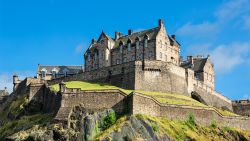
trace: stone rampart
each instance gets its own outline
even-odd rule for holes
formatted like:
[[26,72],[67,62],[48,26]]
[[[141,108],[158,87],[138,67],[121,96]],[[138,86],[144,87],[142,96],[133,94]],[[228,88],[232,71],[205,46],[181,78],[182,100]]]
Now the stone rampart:
[[61,93],[62,97],[60,105],[61,105],[59,110],[55,119],[58,120],[63,120],[67,119],[69,114],[71,110],[74,106],[80,105],[87,109],[95,110],[106,109],[112,108],[113,109],[118,113],[116,114],[121,114],[128,113],[130,109],[130,103],[128,95],[119,90],[111,90],[113,89],[107,90],[93,90],[83,91],[79,89],[70,89],[65,87],[61,89]]
[[233,111],[238,114],[241,115],[245,116],[249,116],[250,118],[250,101],[248,100],[240,100],[238,101],[233,101],[233,105],[232,103],[233,107]]
[[225,109],[233,111],[232,104],[231,100],[227,98],[221,94],[218,93],[214,91],[210,92],[209,91],[205,91],[205,89],[201,88],[196,85],[194,87],[194,91],[198,93],[206,103],[206,104],[216,107]]
[[185,106],[179,105],[169,105],[160,103],[156,100],[151,97],[136,93],[132,95],[132,114],[143,114],[160,117],[166,117],[170,119],[178,119],[182,120],[187,118],[190,113],[192,113],[195,117],[198,123],[204,125],[210,125],[212,121],[216,121],[219,125],[219,126],[223,126],[234,127],[243,129],[248,130],[250,130],[250,118],[244,117],[229,117],[223,116],[215,110],[210,108],[200,107]]

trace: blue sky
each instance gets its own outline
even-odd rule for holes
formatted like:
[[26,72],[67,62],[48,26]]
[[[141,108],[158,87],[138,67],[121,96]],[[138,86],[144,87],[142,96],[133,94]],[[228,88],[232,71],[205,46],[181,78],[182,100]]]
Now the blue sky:
[[12,76],[15,72],[22,78],[35,75],[37,64],[56,65],[78,65],[83,64],[83,54],[93,37],[97,38],[103,29],[109,36],[114,36],[114,31],[120,31],[126,34],[128,29],[132,29],[136,31],[145,29],[157,26],[157,19],[163,18],[168,34],[176,34],[178,41],[182,44],[181,51],[183,56],[200,54],[204,55],[211,54],[216,70],[216,87],[219,92],[228,97],[234,99],[250,98],[250,88],[249,90],[250,79],[250,0],[191,0],[187,1],[179,0],[156,0],[152,1],[142,0],[134,1],[130,0],[122,1],[109,0],[103,1],[92,0],[90,1],[76,0],[72,1],[66,0],[0,0],[0,89],[7,85],[9,89],[12,89]]

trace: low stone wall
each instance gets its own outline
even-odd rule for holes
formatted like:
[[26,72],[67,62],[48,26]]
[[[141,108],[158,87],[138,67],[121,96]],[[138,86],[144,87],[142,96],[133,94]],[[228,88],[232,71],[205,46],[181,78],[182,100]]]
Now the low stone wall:
[[74,106],[80,105],[87,109],[95,110],[106,109],[112,108],[113,109],[118,113],[116,114],[121,114],[128,113],[130,109],[130,103],[129,98],[126,94],[119,90],[94,90],[82,91],[79,89],[71,89],[65,88],[61,93],[62,97],[61,104],[60,108],[55,119],[58,120],[63,120],[67,119],[69,114],[71,110]]
[[175,105],[168,105],[160,103],[154,99],[150,97],[141,94],[135,93],[132,97],[132,106],[133,104],[132,110],[132,114],[144,114],[154,116],[162,117],[166,117],[170,119],[178,119],[182,120],[187,118],[190,113],[192,113],[195,117],[197,121],[197,123],[204,125],[210,125],[212,121],[216,121],[219,125],[219,126],[223,126],[234,127],[243,129],[248,130],[250,130],[250,118],[244,117],[226,117],[221,115],[221,114],[214,110],[210,108],[198,107],[187,106]]
[[229,110],[233,111],[232,104],[231,100],[230,100],[222,95],[218,93],[214,92],[211,93],[207,92],[203,89],[196,86],[194,87],[194,91],[198,93],[207,104],[215,107],[222,108],[227,108]]

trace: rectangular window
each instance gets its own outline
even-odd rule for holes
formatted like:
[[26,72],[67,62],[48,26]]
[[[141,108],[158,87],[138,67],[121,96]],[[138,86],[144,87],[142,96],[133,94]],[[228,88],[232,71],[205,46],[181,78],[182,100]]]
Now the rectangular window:
[[120,64],[120,59],[117,59],[116,62],[116,64]]
[[137,41],[136,44],[136,49],[139,49],[139,41]]
[[128,51],[131,51],[131,43],[128,43]]
[[148,39],[145,39],[144,44],[145,49],[148,45]]
[[162,52],[160,52],[160,58],[162,58]]
[[123,49],[123,45],[120,45],[120,53],[122,53]]

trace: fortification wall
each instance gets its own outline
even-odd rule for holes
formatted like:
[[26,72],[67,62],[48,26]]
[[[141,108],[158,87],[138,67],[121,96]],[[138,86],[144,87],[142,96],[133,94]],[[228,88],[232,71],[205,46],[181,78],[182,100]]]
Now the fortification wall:
[[56,79],[49,81],[48,82],[49,85],[56,84],[57,84],[63,81],[63,82],[74,81],[80,81],[97,82],[110,83],[113,85],[115,85],[124,88],[130,89],[134,89],[135,71],[135,62],[129,62],[127,63],[126,63],[109,67],[105,67],[101,69],[97,70],[89,71],[79,74],[72,76],[65,77]]
[[213,120],[214,120],[220,125],[218,126],[223,126],[234,127],[243,129],[248,130],[250,130],[250,118],[242,117],[226,117],[221,115],[221,114],[214,110],[209,108],[199,107],[184,106],[178,105],[165,105],[160,103],[154,99],[150,97],[144,95],[138,94],[133,94],[132,103],[133,105],[132,114],[144,114],[154,116],[162,117],[166,117],[170,119],[178,119],[182,120],[187,118],[190,113],[192,113],[195,117],[198,123],[204,125],[210,125]]
[[249,100],[242,100],[238,101],[234,101],[232,105],[233,105],[233,111],[238,114],[241,115],[250,117],[250,104]]
[[221,94],[214,91],[210,92],[209,91],[205,91],[205,89],[203,89],[197,86],[195,86],[194,89],[194,91],[198,93],[207,104],[212,106],[224,109],[227,109],[233,111],[232,104],[231,100],[222,95]]
[[61,106],[59,110],[55,119],[58,120],[63,120],[67,119],[69,114],[71,110],[74,106],[80,105],[87,109],[96,110],[112,108],[113,109],[118,113],[116,114],[123,114],[129,112],[130,107],[129,103],[130,103],[126,94],[119,90],[100,90],[94,91],[96,90],[86,91],[82,91],[79,89],[69,89],[67,88],[61,93],[62,97],[61,102]]
[[185,77],[185,69],[182,68],[174,65],[172,63],[159,61],[145,61],[144,68],[143,70],[143,66],[142,62],[136,62],[135,81],[135,89],[137,90],[152,91],[165,92],[183,94],[189,96],[187,89],[187,85]]

